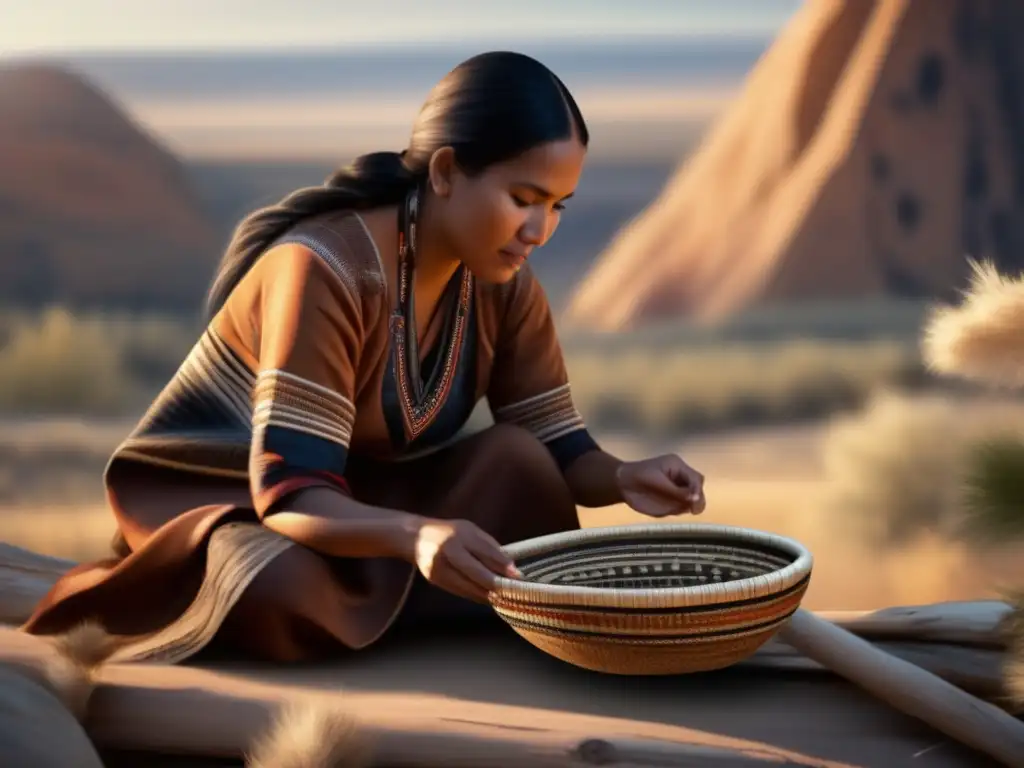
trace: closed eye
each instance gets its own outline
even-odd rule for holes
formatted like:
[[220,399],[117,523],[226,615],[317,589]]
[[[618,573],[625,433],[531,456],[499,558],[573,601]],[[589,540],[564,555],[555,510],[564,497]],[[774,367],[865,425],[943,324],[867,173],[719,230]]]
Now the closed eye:
[[[519,207],[529,207],[536,203],[531,203],[514,194],[511,195],[514,203]],[[566,207],[564,202],[558,202],[553,205],[554,209],[560,212],[565,210]]]
[[[512,185],[514,188],[529,189],[542,199],[546,200],[550,200],[555,197],[550,190],[531,182],[523,181]],[[569,193],[561,198],[553,207],[557,211],[565,211],[565,201],[572,197],[573,193]],[[537,205],[528,203],[520,197],[514,193],[510,193],[515,204],[521,208],[527,208],[531,205]]]

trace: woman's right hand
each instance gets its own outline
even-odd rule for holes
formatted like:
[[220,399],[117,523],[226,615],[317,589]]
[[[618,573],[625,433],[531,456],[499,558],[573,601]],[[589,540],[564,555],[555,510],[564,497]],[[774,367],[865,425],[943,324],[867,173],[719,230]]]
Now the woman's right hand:
[[428,582],[449,592],[476,602],[486,603],[488,594],[494,588],[496,575],[515,579],[521,576],[511,559],[503,551],[497,541],[469,520],[449,520],[427,519],[418,528],[414,547],[415,565]]

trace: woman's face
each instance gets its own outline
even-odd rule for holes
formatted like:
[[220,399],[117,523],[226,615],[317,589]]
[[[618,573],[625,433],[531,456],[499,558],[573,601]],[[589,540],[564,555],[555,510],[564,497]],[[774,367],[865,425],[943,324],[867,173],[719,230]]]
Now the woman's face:
[[535,248],[545,244],[557,228],[565,201],[575,192],[587,150],[576,138],[539,145],[510,161],[491,166],[482,173],[474,176],[466,176],[456,170],[447,176],[444,223],[448,248],[477,278],[485,282],[500,284],[512,279]]

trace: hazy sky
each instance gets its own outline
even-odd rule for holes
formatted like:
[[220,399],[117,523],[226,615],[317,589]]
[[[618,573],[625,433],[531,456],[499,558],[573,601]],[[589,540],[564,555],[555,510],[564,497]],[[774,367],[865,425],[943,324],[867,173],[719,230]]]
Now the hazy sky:
[[606,35],[774,34],[800,4],[800,0],[502,0],[29,0],[0,0],[0,54],[78,50],[208,49],[329,46],[343,44],[401,43],[411,41],[473,40],[495,42],[547,37]]

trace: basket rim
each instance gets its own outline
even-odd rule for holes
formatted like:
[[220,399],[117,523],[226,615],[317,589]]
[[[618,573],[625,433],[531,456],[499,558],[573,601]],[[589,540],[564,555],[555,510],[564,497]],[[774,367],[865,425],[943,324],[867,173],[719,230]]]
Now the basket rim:
[[632,589],[602,588],[586,586],[542,583],[497,576],[492,595],[515,602],[600,608],[655,609],[697,607],[774,596],[796,586],[810,575],[813,567],[813,556],[807,548],[792,538],[745,527],[716,524],[682,523],[655,523],[595,527],[550,534],[505,545],[502,550],[514,560],[560,550],[568,546],[637,538],[663,539],[694,538],[728,538],[774,547],[795,557],[794,561],[780,570],[763,575],[697,586]]

